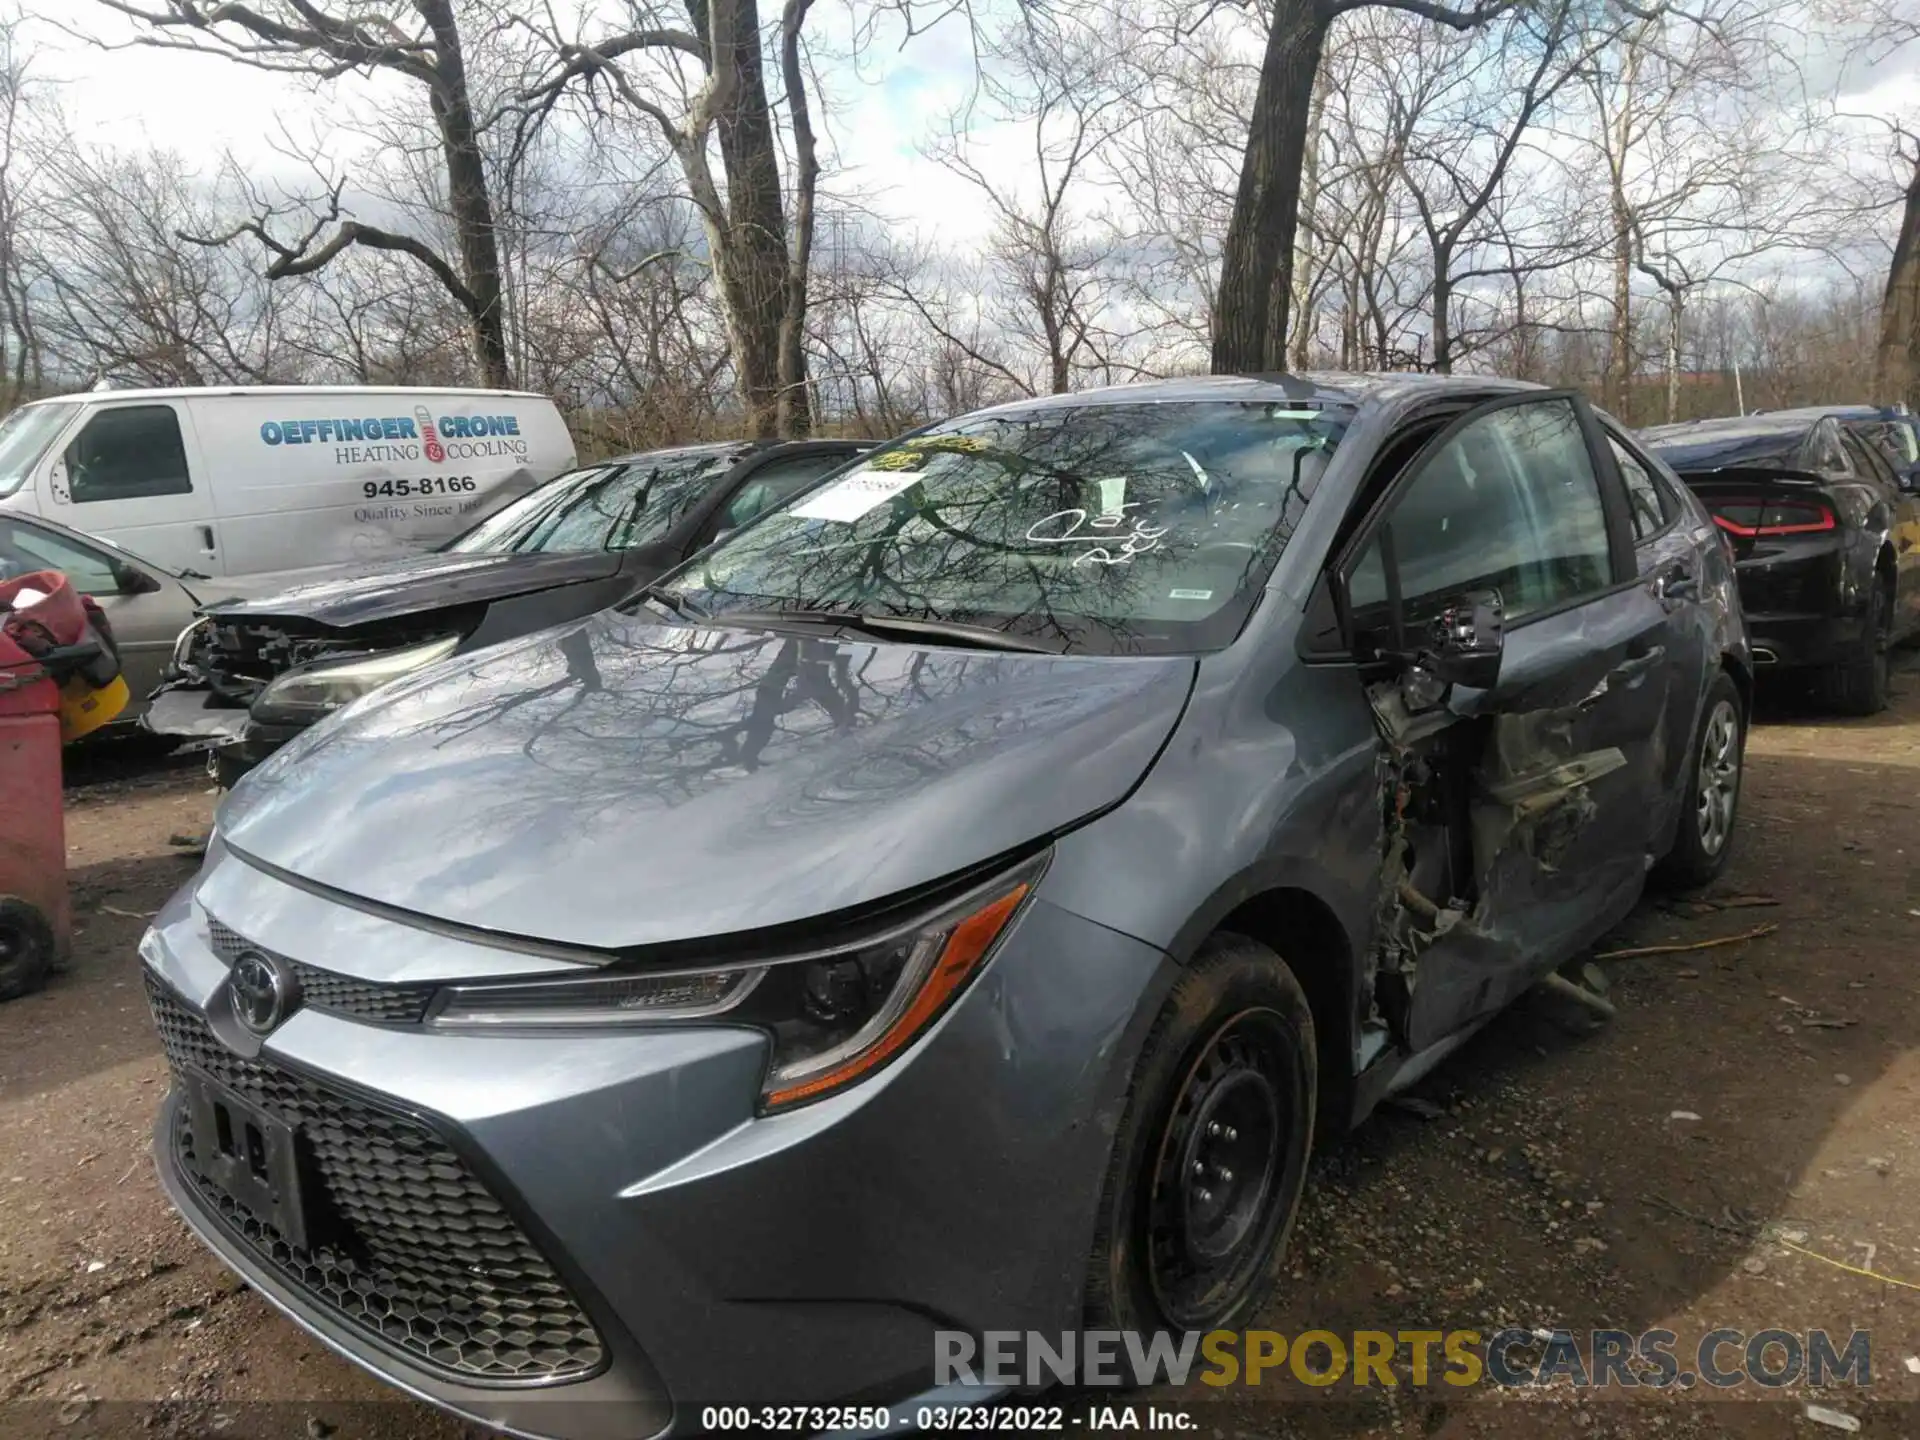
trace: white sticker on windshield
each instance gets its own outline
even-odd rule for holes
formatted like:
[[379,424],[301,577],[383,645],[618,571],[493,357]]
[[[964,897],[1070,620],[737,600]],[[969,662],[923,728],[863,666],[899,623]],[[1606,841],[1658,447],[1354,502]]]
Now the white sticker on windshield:
[[1169,591],[1169,599],[1180,600],[1201,601],[1210,600],[1214,592],[1210,589],[1197,589],[1175,588]]
[[856,521],[894,496],[918,484],[923,477],[920,473],[862,469],[823,489],[788,513],[797,518],[818,519],[847,523]]

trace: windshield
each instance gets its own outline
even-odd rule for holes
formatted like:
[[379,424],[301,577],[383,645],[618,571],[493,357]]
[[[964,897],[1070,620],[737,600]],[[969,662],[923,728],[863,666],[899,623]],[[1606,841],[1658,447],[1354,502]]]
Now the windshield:
[[1137,403],[1043,407],[962,418],[895,445],[784,505],[703,556],[670,582],[693,606],[724,618],[728,611],[807,610],[980,625],[1093,652],[1144,652],[1218,648],[1236,635],[1346,427],[1352,411],[1237,402]]
[[591,467],[564,475],[511,504],[443,547],[450,553],[551,553],[627,549],[659,539],[735,464],[739,453],[731,449],[702,448],[696,451],[671,451]]
[[41,403],[17,409],[0,422],[0,497],[8,496],[19,489],[52,441],[79,407],[69,403]]

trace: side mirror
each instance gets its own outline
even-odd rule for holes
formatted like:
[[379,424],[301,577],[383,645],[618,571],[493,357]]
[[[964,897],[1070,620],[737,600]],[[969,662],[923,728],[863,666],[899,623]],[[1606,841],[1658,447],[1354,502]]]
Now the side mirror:
[[136,596],[158,592],[163,588],[162,583],[157,577],[134,566],[122,564],[114,566],[114,575],[119,593],[124,596]]
[[1441,684],[1485,691],[1493,688],[1499,676],[1504,644],[1504,604],[1497,590],[1467,592],[1452,599],[1430,623],[1426,637],[1411,659],[1414,665]]

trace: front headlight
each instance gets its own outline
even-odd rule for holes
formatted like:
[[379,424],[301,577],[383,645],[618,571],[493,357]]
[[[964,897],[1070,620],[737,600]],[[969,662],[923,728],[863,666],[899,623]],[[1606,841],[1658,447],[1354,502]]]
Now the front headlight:
[[769,1111],[821,1098],[877,1071],[926,1031],[979,972],[1032,890],[1044,864],[1044,856],[1008,872],[932,914],[872,942],[802,956],[696,971],[600,974],[574,979],[453,988],[443,993],[428,1023],[438,1028],[464,1031],[562,1027],[604,1028],[718,1019],[767,1031],[773,1044],[761,1101]]
[[308,665],[278,677],[263,689],[253,704],[259,710],[310,716],[322,716],[400,677],[451,655],[461,642],[457,634],[417,646]]
[[189,676],[197,675],[198,667],[193,660],[192,653],[195,646],[211,627],[211,620],[203,617],[194,621],[179,634],[173,648],[170,664],[170,671]]

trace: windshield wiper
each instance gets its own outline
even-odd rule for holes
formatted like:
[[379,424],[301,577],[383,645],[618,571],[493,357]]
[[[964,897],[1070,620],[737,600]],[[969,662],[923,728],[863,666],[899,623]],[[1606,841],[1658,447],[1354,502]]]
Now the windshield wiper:
[[1064,653],[1064,640],[1044,641],[990,627],[956,622],[804,608],[736,610],[702,617],[715,624],[795,624],[850,631],[887,638],[901,637],[943,640],[957,645],[986,650],[1052,654]]
[[680,594],[656,582],[651,582],[639,588],[638,594],[643,598],[650,599],[682,618],[709,619],[709,613]]
[[862,613],[841,618],[847,628],[885,635],[891,633],[945,640],[973,648],[1050,654],[1062,654],[1066,644],[1062,639],[1042,640],[991,627],[939,620],[924,620]]

